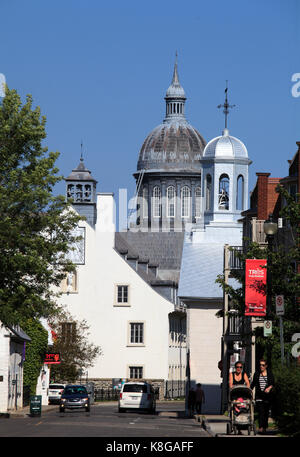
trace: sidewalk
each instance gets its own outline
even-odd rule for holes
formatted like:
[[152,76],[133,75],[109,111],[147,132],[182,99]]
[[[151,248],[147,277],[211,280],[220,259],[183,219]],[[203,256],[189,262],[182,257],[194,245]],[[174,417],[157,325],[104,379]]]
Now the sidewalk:
[[201,423],[201,425],[211,436],[216,437],[220,436],[225,437],[234,437],[238,438],[247,436],[248,437],[276,437],[278,434],[278,430],[273,428],[267,430],[266,434],[262,435],[257,433],[256,435],[248,435],[247,430],[242,430],[242,435],[235,435],[233,434],[227,435],[227,425],[230,421],[228,417],[224,415],[200,415],[195,417],[196,421]]

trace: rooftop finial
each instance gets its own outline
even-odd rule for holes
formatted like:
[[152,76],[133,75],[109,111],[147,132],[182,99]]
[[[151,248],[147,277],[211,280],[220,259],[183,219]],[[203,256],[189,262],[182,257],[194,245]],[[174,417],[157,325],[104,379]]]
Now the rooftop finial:
[[178,71],[177,65],[178,63],[178,54],[176,49],[175,60],[173,76],[172,84],[179,84]]
[[228,100],[227,94],[228,92],[228,80],[226,80],[225,98],[225,101],[223,105],[218,105],[218,109],[219,108],[223,107],[224,108],[223,112],[225,115],[225,129],[227,132],[227,120],[229,112],[229,108],[230,109],[236,106],[237,105],[229,105]]
[[80,161],[83,162],[83,142],[81,139],[81,152]]

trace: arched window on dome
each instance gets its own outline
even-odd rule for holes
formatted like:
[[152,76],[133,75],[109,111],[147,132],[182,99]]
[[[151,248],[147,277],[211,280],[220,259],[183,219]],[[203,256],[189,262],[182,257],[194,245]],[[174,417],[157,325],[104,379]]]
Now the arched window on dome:
[[218,205],[218,209],[221,210],[228,210],[229,208],[229,182],[230,182],[229,178],[227,174],[222,174],[219,179],[219,186]]
[[181,189],[181,217],[184,218],[189,217],[190,215],[190,209],[191,193],[189,187],[185,186]]
[[156,218],[160,218],[161,216],[161,191],[159,187],[157,186],[156,185],[153,189],[152,205],[153,211],[153,217]]
[[167,189],[167,217],[174,218],[175,216],[175,189],[173,186],[169,186]]
[[206,176],[206,182],[205,191],[205,195],[206,205],[205,203],[206,210],[211,210],[211,197],[212,183],[212,179],[210,174],[209,174],[207,175]]
[[195,216],[196,218],[200,218],[201,216],[201,189],[200,187],[196,187],[195,192]]
[[148,218],[148,189],[149,188],[145,187],[143,189],[143,203],[142,201],[143,209],[143,218]]
[[237,179],[237,185],[236,204],[236,209],[242,211],[244,208],[244,177],[241,175],[239,175]]

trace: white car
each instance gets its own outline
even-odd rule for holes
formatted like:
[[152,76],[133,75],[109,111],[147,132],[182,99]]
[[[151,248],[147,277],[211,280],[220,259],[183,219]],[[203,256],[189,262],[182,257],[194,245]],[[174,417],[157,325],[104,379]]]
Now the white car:
[[154,414],[156,409],[156,401],[153,386],[145,382],[128,382],[124,383],[121,389],[118,405],[118,411],[122,412],[128,409],[136,409],[145,410],[149,412]]
[[49,404],[55,403],[59,403],[60,401],[61,395],[65,387],[65,384],[57,383],[55,384],[51,384],[49,385],[48,394],[48,398]]

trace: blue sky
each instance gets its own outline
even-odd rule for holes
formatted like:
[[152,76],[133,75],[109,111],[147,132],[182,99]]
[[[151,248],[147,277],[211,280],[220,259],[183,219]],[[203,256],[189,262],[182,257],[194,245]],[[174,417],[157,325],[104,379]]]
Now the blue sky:
[[[82,139],[85,163],[98,181],[98,191],[118,193],[118,188],[128,188],[129,197],[134,192],[135,184],[132,174],[135,170],[139,151],[147,134],[164,119],[165,107],[164,95],[171,81],[176,49],[178,53],[179,77],[187,95],[186,110],[187,119],[207,141],[220,134],[224,125],[224,115],[216,106],[224,101],[225,80],[229,80],[229,102],[236,105],[229,117],[229,132],[243,141],[253,162],[250,168],[250,191],[256,182],[255,172],[269,171],[275,177],[287,175],[288,169],[287,160],[292,158],[296,151],[296,141],[300,141],[300,99],[292,96],[292,75],[300,72],[300,9],[298,0],[186,0],[116,1],[104,2],[97,0],[66,0],[43,2],[39,0],[0,0],[1,25],[0,32],[0,72],[5,75],[8,86],[17,89],[23,99],[29,92],[47,119],[47,145],[49,150],[61,152],[57,165],[65,177],[78,165],[80,157],[80,144]],[[55,191],[65,193],[62,183]]]

